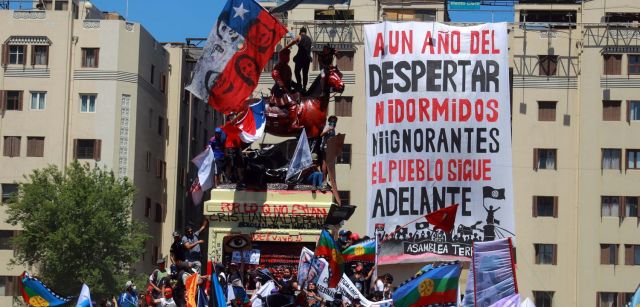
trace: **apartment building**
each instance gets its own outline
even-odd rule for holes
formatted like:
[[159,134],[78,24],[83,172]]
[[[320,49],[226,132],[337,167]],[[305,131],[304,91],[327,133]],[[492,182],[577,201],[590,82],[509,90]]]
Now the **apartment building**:
[[[0,69],[0,144],[3,154],[0,158],[0,179],[3,202],[16,191],[18,182],[32,170],[52,164],[62,167],[74,160],[109,167],[120,177],[128,177],[137,188],[132,218],[146,223],[151,239],[145,243],[145,251],[136,267],[137,272],[151,272],[158,257],[167,257],[173,231],[182,229],[196,211],[186,205],[190,171],[189,159],[203,148],[207,141],[208,129],[212,131],[212,111],[206,104],[192,99],[184,90],[199,49],[178,44],[162,45],[140,24],[127,21],[116,13],[105,13],[83,1],[0,1],[0,41],[2,45],[2,61]],[[17,277],[24,268],[4,265],[0,267],[0,306],[17,293]],[[5,223],[6,214],[0,212],[0,263],[8,264],[13,255],[9,241],[19,229]]]
[[[640,179],[640,141],[638,137],[640,117],[640,8],[633,0],[521,0],[515,5],[514,22],[510,27],[510,55],[512,78],[512,130],[517,246],[516,250],[518,283],[521,294],[533,298],[537,306],[621,306],[627,302],[640,281],[640,244],[638,183]],[[380,20],[399,21],[449,21],[445,1],[353,0],[350,6],[326,6],[302,5],[282,16],[294,36],[303,25],[308,29],[317,52],[327,42],[338,48],[343,56],[336,63],[345,74],[346,91],[331,104],[329,113],[339,117],[337,132],[346,133],[347,148],[337,169],[339,187],[349,202],[359,207],[345,227],[362,233],[366,232],[366,188],[364,179],[366,156],[364,82],[362,25]],[[420,265],[395,265],[391,268],[381,267],[381,271],[391,271],[399,282],[414,273]],[[262,74],[260,91],[264,92],[273,84],[268,69]],[[275,138],[267,136],[264,142],[277,142]],[[464,271],[461,283],[463,288],[467,276]],[[310,75],[317,74],[315,62]],[[276,4],[264,1],[266,7]]]

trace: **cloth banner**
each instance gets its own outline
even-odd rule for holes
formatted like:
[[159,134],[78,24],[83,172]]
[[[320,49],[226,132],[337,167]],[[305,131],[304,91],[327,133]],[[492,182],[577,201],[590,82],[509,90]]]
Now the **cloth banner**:
[[245,100],[257,86],[261,72],[273,53],[276,45],[287,31],[285,27],[254,0],[228,0],[209,35],[201,57],[196,64],[192,81],[186,89],[202,100],[207,101],[214,109],[225,114],[232,112],[239,112],[246,109]]
[[[508,38],[506,23],[486,24],[469,27],[458,27],[437,23],[415,22],[394,23],[386,22],[365,26],[365,70],[367,109],[367,132],[368,228],[370,237],[374,235],[374,224],[385,224],[381,236],[392,233],[381,245],[379,264],[404,263],[416,263],[428,261],[467,260],[471,257],[472,242],[491,241],[515,235],[513,205]],[[446,233],[426,223],[411,223],[420,217],[454,204],[459,204],[453,232]]]
[[464,307],[485,306],[490,306],[504,298],[511,296],[518,293],[512,251],[512,247],[510,239],[503,239],[490,242],[478,242],[474,243],[474,251],[470,267],[463,304]]
[[198,295],[198,288],[197,290],[199,274],[195,274],[188,276],[185,283],[186,293],[185,297],[186,299],[186,307],[197,307],[196,299]]
[[72,299],[69,297],[62,297],[51,290],[38,279],[34,277],[31,277],[26,271],[21,275],[20,290],[25,303],[35,307],[46,306],[56,306],[65,304]]
[[356,287],[344,273],[336,288],[328,288],[329,273],[328,264],[325,259],[314,257],[314,252],[304,246],[301,253],[298,274],[298,282],[301,288],[305,290],[307,282],[312,281],[316,283],[319,295],[325,300],[333,300],[336,292],[340,292],[343,296],[343,300],[349,303],[355,298],[359,298],[362,305],[366,307],[371,306],[391,306],[391,300],[376,302],[369,301],[363,294],[358,291]]
[[268,281],[255,291],[250,299],[251,303],[252,303],[252,307],[261,307],[266,305],[264,304],[263,303],[263,298],[271,294],[274,289],[277,289],[275,285],[273,280],[268,280]]
[[415,276],[399,286],[393,293],[392,297],[395,307],[412,307],[437,305],[442,306],[453,306],[457,303],[458,283],[462,267],[459,262],[453,262],[451,263],[444,263],[437,266],[432,265],[428,265],[422,268]]
[[93,307],[89,287],[85,284],[83,284],[81,290],[76,306],[77,307]]
[[520,307],[520,295],[517,293],[510,296],[506,297],[491,305],[490,307]]
[[289,164],[285,180],[288,181],[292,178],[300,175],[303,171],[312,166],[312,157],[311,152],[309,146],[308,139],[306,135],[306,130],[303,128],[295,150],[292,158]]
[[194,181],[190,190],[192,199],[194,205],[198,205],[202,200],[205,191],[212,188],[214,184],[213,177],[213,170],[215,166],[214,161],[214,154],[211,146],[207,146],[206,149],[191,160],[196,166],[198,170],[198,176]]

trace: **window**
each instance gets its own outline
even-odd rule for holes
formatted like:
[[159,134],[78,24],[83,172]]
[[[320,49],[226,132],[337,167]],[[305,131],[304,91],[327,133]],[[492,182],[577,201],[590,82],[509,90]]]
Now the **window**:
[[24,65],[25,63],[25,58],[26,46],[24,45],[9,45],[9,57],[8,55],[9,60],[8,64],[20,64]]
[[82,48],[82,67],[88,67],[97,68],[99,64],[99,48]]
[[556,156],[556,149],[539,149],[535,148],[534,151],[534,170],[543,169],[557,169]]
[[81,94],[81,109],[80,111],[84,113],[94,113],[96,110],[96,101],[97,95],[93,94]]
[[342,153],[342,154],[337,157],[337,164],[350,164],[351,162],[351,144],[343,144]]
[[74,139],[74,159],[93,159],[99,161],[101,157],[101,140],[91,139]]
[[48,60],[49,46],[43,45],[34,45],[31,49],[31,65],[48,65]]
[[341,205],[349,205],[350,203],[350,191],[338,191],[339,197],[340,197]]
[[338,68],[342,71],[353,71],[354,69],[354,51],[340,51],[336,56],[336,61],[335,63]]
[[625,265],[640,265],[640,245],[627,245],[629,244],[625,245]]
[[598,292],[598,297],[597,306],[600,307],[620,307],[618,304],[618,294],[614,292]]
[[621,101],[614,101],[604,100],[603,103],[603,115],[602,120],[605,121],[620,121],[621,119]]
[[45,138],[43,137],[27,137],[27,157],[43,157],[44,155],[44,144]]
[[146,197],[145,200],[145,217],[149,217],[150,216],[151,204],[151,199],[148,197]]
[[13,249],[11,242],[11,240],[14,236],[14,231],[10,230],[0,230],[0,250],[9,250]]
[[601,260],[600,263],[604,265],[617,265],[618,245],[616,244],[600,244],[601,258],[600,256]]
[[640,169],[640,150],[636,149],[627,149],[627,169]]
[[554,101],[539,101],[538,104],[538,121],[555,121],[556,119],[556,104],[558,104]]
[[19,276],[0,276],[0,296],[16,296],[20,295],[19,285],[20,281]]
[[622,56],[621,54],[605,54],[603,55],[604,63],[604,75],[619,75],[621,74],[621,70]]
[[558,57],[557,55],[538,55],[539,69],[539,75],[546,76],[552,76],[556,75],[557,71],[557,67]]
[[556,244],[534,244],[535,254],[535,258],[536,264],[543,264],[556,265],[557,259],[557,249]]
[[385,9],[383,15],[384,21],[436,21],[436,10],[430,10],[420,9],[416,10],[408,9]]
[[158,119],[157,131],[158,135],[162,136],[163,135],[164,125],[164,118],[161,116],[159,116]]
[[621,170],[621,149],[603,148],[602,151],[601,169],[610,169]]
[[156,177],[159,178],[166,178],[166,162],[160,159],[157,159],[156,170]]
[[631,292],[629,293],[619,293],[619,298],[621,301],[619,306],[631,306],[629,305],[635,293]]
[[621,197],[617,196],[602,196],[601,199],[601,216],[604,217],[619,217],[620,215],[620,210]]
[[19,185],[17,184],[3,184],[1,185],[2,189],[2,203],[5,203],[9,201],[14,194],[18,192]]
[[55,10],[58,11],[67,11],[68,9],[68,2],[70,1],[56,1],[55,4]]
[[152,155],[150,151],[147,151],[146,154],[146,170],[147,172],[150,171],[151,167]]
[[335,114],[336,116],[347,117],[351,117],[352,115],[352,103],[353,97],[344,96],[340,96],[335,98]]
[[554,292],[550,291],[533,291],[534,300],[535,306],[540,307],[552,307],[552,303],[554,294]]
[[154,83],[155,69],[155,65],[152,64],[151,66],[150,79],[150,83],[152,84]]
[[628,109],[627,114],[627,121],[640,121],[640,101],[628,101],[627,104]]
[[533,217],[552,217],[557,218],[558,214],[558,196],[533,196]]
[[161,80],[160,89],[162,93],[165,93],[166,91],[166,76],[163,72],[163,74],[161,74]]
[[23,107],[22,96],[23,91],[6,91],[6,100],[3,106],[4,110],[15,111],[22,111]]
[[625,197],[624,200],[624,216],[627,217],[640,217],[638,210],[638,201],[639,197]]
[[3,155],[7,157],[19,157],[20,155],[20,149],[21,137],[19,136],[5,136],[4,138],[3,151]]
[[163,212],[162,207],[160,203],[156,203],[155,206],[155,222],[160,223],[162,222],[162,216]]
[[31,110],[43,110],[45,109],[46,99],[46,92],[31,92]]
[[629,75],[633,75],[640,74],[640,55],[630,55],[632,54],[628,55],[628,73]]

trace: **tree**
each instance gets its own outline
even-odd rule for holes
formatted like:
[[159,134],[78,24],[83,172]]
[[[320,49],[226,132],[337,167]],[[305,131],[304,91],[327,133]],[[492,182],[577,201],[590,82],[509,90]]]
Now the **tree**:
[[34,171],[25,177],[26,183],[21,183],[18,193],[8,202],[8,223],[21,226],[23,230],[12,241],[16,252],[12,261],[15,264],[33,266],[37,271],[38,276],[49,286],[57,292],[64,295],[77,295],[83,282],[90,286],[92,297],[99,299],[110,297],[120,292],[126,280],[132,278],[132,266],[144,252],[144,241],[149,238],[145,233],[145,225],[132,219],[131,214],[135,191],[133,185],[126,179],[118,179],[110,170],[96,166],[82,165],[75,161],[62,172],[56,165]]

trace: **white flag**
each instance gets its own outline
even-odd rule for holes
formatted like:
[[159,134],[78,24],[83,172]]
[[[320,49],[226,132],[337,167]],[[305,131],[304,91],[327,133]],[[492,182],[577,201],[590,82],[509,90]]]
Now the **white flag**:
[[306,169],[312,166],[312,161],[311,152],[309,148],[308,141],[305,129],[302,129],[301,135],[299,139],[293,156],[289,164],[286,177],[286,181],[295,176]]
[[83,284],[78,300],[76,307],[93,307],[91,300],[90,292],[89,287],[85,284]]
[[205,150],[197,156],[191,160],[196,166],[198,169],[198,176],[196,180],[192,186],[190,191],[191,191],[193,202],[196,205],[200,203],[202,199],[204,191],[212,188],[214,183],[212,173],[214,167],[214,153],[209,145]]
[[261,297],[264,298],[269,295],[270,295],[273,290],[277,288],[276,287],[273,281],[269,280],[257,290],[255,291],[250,300],[252,303],[252,307],[261,307],[263,306]]

